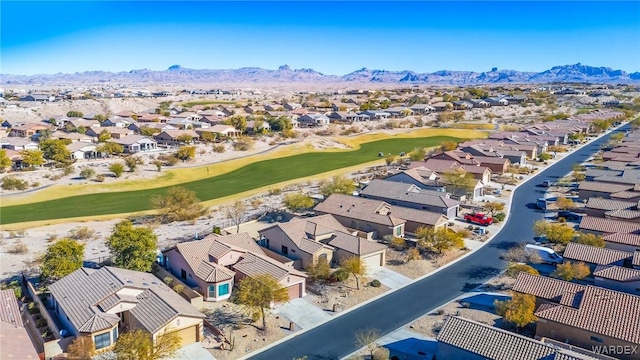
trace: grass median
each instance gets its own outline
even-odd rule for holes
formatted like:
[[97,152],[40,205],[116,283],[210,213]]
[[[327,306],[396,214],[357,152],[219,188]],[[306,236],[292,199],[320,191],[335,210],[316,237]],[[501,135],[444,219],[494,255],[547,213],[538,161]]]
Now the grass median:
[[[356,150],[336,152],[314,152],[254,162],[229,172],[200,180],[182,183],[178,185],[194,191],[201,201],[207,201],[247,191],[296,179],[303,179],[311,176],[377,160],[379,152],[395,154],[411,151],[415,147],[436,147],[444,141],[459,141],[459,138],[444,136],[434,136],[425,138],[393,138],[364,143]],[[4,225],[24,222],[129,213],[150,210],[152,197],[164,193],[169,186],[151,189],[89,194],[19,205],[0,207],[0,223]]]

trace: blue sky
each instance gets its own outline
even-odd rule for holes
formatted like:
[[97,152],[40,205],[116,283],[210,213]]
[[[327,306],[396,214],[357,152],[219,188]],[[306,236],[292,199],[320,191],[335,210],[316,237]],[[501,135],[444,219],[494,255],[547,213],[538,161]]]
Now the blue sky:
[[631,72],[640,71],[640,2],[577,2],[524,1],[472,2],[401,2],[331,1],[327,2],[169,1],[1,1],[0,8],[0,74],[27,74],[88,71],[93,70],[122,71],[141,69],[163,70],[174,64],[200,69],[224,69],[254,66],[273,69],[286,63],[293,68],[312,68],[326,74],[343,74],[362,68],[427,72],[446,70],[489,71],[492,67],[540,72],[553,66],[578,63],[595,66],[606,66]]

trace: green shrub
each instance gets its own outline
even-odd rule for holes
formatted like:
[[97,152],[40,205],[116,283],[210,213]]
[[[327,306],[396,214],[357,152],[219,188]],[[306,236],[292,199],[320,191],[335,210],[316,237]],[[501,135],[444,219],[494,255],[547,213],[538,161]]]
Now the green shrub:
[[2,179],[1,189],[5,190],[24,190],[28,189],[29,185],[29,183],[14,176],[8,176]]
[[379,280],[375,279],[371,281],[370,284],[372,287],[376,287],[377,288],[381,286],[381,282]]
[[185,286],[181,284],[178,284],[173,287],[173,289],[174,291],[179,294],[180,293],[184,290]]
[[338,269],[332,273],[330,279],[337,282],[342,282],[348,279],[350,275],[349,272],[341,268],[339,269]]
[[499,221],[497,222],[501,222],[505,220],[506,214],[502,212],[498,213],[496,213],[493,217],[493,219]]

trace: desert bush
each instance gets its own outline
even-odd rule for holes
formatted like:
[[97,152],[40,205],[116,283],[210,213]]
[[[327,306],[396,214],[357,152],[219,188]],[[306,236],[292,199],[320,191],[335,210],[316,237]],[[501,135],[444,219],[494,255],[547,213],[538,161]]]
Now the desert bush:
[[273,196],[276,195],[280,195],[282,192],[283,191],[279,188],[272,188],[268,190],[268,194]]
[[226,150],[226,146],[223,144],[216,144],[212,146],[212,148],[213,152],[218,153],[224,153]]
[[105,178],[105,175],[103,174],[100,174],[96,175],[94,180],[97,182],[104,182]]
[[502,222],[506,218],[506,214],[502,212],[499,212],[493,216],[493,219],[499,221],[497,222]]
[[379,280],[375,279],[371,281],[370,284],[372,287],[376,287],[376,288],[381,286],[381,282]]
[[234,150],[239,151],[248,151],[253,149],[255,142],[252,138],[247,137],[243,137],[238,139],[233,143],[233,146]]
[[21,255],[26,254],[30,251],[29,250],[28,246],[24,244],[20,241],[18,241],[12,246],[7,249],[7,253],[17,255]]
[[185,287],[183,284],[178,284],[174,286],[173,289],[176,293],[181,294]]
[[85,240],[93,238],[95,235],[95,230],[91,229],[87,227],[78,227],[69,231],[68,237],[75,240]]
[[32,182],[30,186],[33,188],[36,188],[40,186],[41,185],[40,182],[36,181],[35,181],[33,182]]
[[20,179],[14,176],[8,176],[2,179],[1,189],[5,190],[24,190],[28,189],[29,185],[27,181]]
[[337,282],[342,282],[348,279],[350,275],[351,274],[347,271],[341,268],[339,268],[331,274],[330,279]]

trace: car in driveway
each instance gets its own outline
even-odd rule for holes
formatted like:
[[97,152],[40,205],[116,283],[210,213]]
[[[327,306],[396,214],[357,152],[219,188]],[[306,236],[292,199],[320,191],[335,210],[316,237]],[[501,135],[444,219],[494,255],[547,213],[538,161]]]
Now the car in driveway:
[[579,214],[574,212],[568,211],[559,211],[556,219],[563,218],[568,221],[574,221],[579,220],[583,217]]
[[493,218],[482,213],[472,213],[468,214],[464,214],[464,220],[468,223],[472,223],[485,226],[493,224]]

